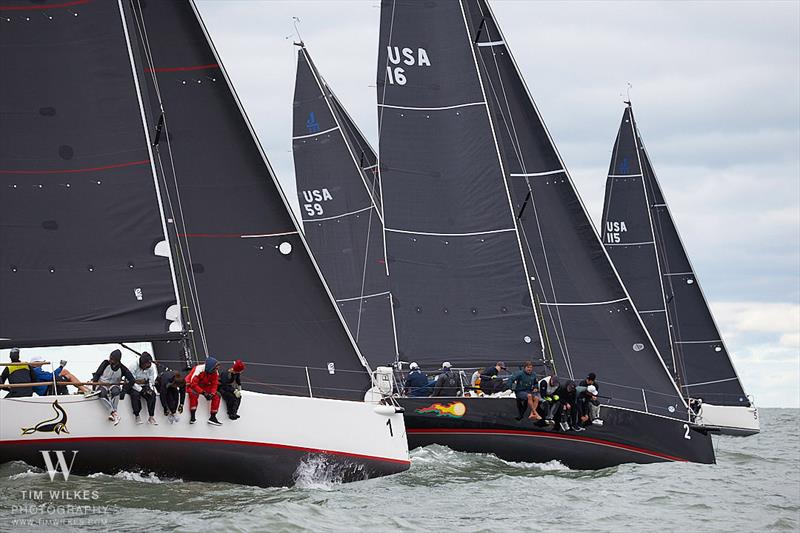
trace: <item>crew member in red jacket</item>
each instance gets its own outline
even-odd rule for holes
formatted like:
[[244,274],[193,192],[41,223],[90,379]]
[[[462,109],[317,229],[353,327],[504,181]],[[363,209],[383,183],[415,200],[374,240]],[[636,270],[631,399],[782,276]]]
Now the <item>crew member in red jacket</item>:
[[219,364],[215,358],[209,356],[204,365],[197,365],[190,371],[186,378],[186,382],[189,399],[190,409],[190,425],[196,422],[196,412],[198,405],[199,396],[202,395],[210,402],[210,415],[208,423],[212,425],[219,426],[223,425],[218,420],[216,416],[220,403],[220,397],[217,393],[219,378],[218,370]]

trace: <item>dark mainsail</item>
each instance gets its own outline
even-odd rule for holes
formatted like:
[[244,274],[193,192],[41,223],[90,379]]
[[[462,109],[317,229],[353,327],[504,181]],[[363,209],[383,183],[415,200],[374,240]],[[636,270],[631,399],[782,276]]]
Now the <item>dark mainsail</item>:
[[156,254],[156,245],[165,239],[166,232],[160,211],[153,163],[129,54],[130,38],[116,2],[75,2],[58,5],[18,0],[5,0],[2,7],[0,39],[0,263],[0,347],[61,345],[168,338],[170,325],[164,314],[177,301],[168,257]]
[[643,319],[674,374],[686,397],[699,398],[716,405],[749,406],[749,401],[739,380],[682,243],[644,146],[630,104],[625,109],[615,144],[606,189],[603,217],[604,242],[635,302]]
[[198,348],[198,359],[211,354],[224,361],[239,358],[249,362],[245,380],[248,390],[294,395],[309,395],[346,399],[362,399],[370,379],[308,251],[272,171],[256,139],[192,2],[142,2],[132,0],[131,5],[140,42],[141,72],[146,79],[150,105],[148,121],[153,131],[161,131],[155,151],[163,187],[171,202],[172,225],[182,253],[184,291],[189,294],[192,345]]
[[[460,340],[473,341],[456,345],[461,359],[492,359],[490,355],[529,356],[538,345],[537,314],[545,356],[560,376],[578,379],[593,370],[599,374],[614,405],[685,417],[684,401],[662,363],[606,253],[533,102],[486,2],[465,0],[460,2],[385,2],[383,8],[379,65],[380,167],[393,295],[412,308],[404,314],[396,311],[399,341],[410,336],[423,354],[449,349],[452,340],[438,333],[448,321],[435,318],[414,321],[419,299],[427,298],[437,311],[455,294],[472,295],[469,290],[479,285],[478,296],[501,303],[498,320],[485,322],[486,330],[459,331]],[[413,234],[392,234],[393,228],[441,232],[450,225],[461,232],[493,237],[490,254],[482,255],[485,244],[471,235],[460,240],[440,237],[425,241]],[[434,262],[434,254],[468,242],[474,247],[452,262]],[[503,311],[516,310],[519,323],[503,320]],[[523,336],[534,341],[524,350],[515,342]],[[418,335],[427,328],[431,335]]]
[[519,237],[504,175],[505,169],[492,132],[491,121],[460,2],[391,0],[382,2],[377,86],[380,148],[379,156],[389,276],[394,303],[400,358],[433,367],[448,359],[458,366],[481,366],[499,358],[508,361],[542,358],[542,348]]
[[373,363],[395,362],[397,356],[388,279],[385,264],[379,190],[376,177],[375,154],[318,72],[305,47],[301,42],[299,51],[294,101],[293,149],[298,196],[302,214],[305,235],[353,336],[365,357]]

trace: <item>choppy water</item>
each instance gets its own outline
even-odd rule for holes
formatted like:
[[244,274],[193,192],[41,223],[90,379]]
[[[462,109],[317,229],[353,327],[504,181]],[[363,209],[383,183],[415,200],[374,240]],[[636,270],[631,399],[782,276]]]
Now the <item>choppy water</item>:
[[[260,531],[417,531],[446,530],[480,532],[539,530],[547,522],[553,531],[686,531],[799,530],[800,519],[800,409],[762,409],[762,434],[748,438],[716,437],[718,465],[676,464],[628,465],[597,471],[572,471],[557,463],[537,464],[508,463],[492,456],[458,453],[439,446],[413,451],[412,467],[407,473],[343,486],[327,478],[324,469],[310,465],[295,487],[268,489],[161,479],[149,474],[123,472],[114,476],[70,477],[70,482],[51,482],[47,474],[17,462],[0,466],[0,530],[43,529],[108,531],[115,530]],[[22,493],[33,490],[51,491],[59,490],[96,492],[97,500],[81,501],[53,500],[54,506],[90,505],[96,508],[64,515],[55,506],[53,514],[25,512],[19,508],[34,503]]]

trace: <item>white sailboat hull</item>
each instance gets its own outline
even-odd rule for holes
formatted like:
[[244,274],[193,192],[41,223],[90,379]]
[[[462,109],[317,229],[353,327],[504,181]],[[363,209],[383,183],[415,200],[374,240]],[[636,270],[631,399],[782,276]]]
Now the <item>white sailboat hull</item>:
[[741,406],[719,406],[707,403],[703,403],[697,417],[697,421],[708,428],[717,431],[722,434],[737,436],[746,436],[756,434],[760,432],[760,425],[758,413],[758,409],[754,406],[747,407]]
[[[77,474],[137,470],[193,480],[220,481],[263,486],[291,485],[309,464],[335,480],[352,481],[404,471],[410,466],[403,416],[368,403],[243,392],[238,421],[227,420],[223,406],[218,416],[223,425],[219,427],[208,424],[209,403],[200,399],[196,424],[189,424],[188,408],[177,423],[171,425],[158,402],[156,408],[157,425],[136,424],[127,398],[120,402],[118,411],[123,420],[116,427],[108,419],[108,413],[101,400],[77,395],[0,399],[0,462],[21,460],[40,467],[44,465],[42,451],[64,450],[69,459],[77,451],[71,472]],[[147,409],[143,406],[142,419],[147,420]]]

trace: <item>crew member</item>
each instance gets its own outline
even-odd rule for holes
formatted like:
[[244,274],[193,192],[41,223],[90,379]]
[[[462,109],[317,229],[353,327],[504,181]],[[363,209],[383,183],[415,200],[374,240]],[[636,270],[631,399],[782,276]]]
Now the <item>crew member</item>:
[[196,423],[196,412],[200,394],[210,403],[210,416],[208,422],[210,425],[221,426],[216,416],[219,408],[220,398],[218,394],[219,376],[218,370],[219,364],[215,358],[209,356],[204,364],[196,365],[188,374],[186,379],[189,398],[190,410],[190,424]]
[[533,364],[530,360],[523,363],[523,369],[518,371],[510,376],[507,383],[509,388],[514,391],[518,402],[519,416],[518,420],[523,418],[526,408],[530,408],[530,414],[528,418],[532,420],[541,420],[541,416],[537,412],[540,399],[539,390],[536,386],[536,376],[533,371]]
[[[115,426],[119,424],[121,418],[117,411],[119,401],[130,388],[135,381],[133,376],[129,369],[121,363],[121,351],[117,348],[110,353],[109,358],[101,363],[95,372],[92,377],[92,381],[102,383],[94,386],[98,390],[100,399],[105,405],[109,413],[108,418]],[[123,377],[127,380],[123,384]]]
[[409,367],[410,371],[406,378],[404,385],[405,394],[410,397],[421,397],[428,396],[429,389],[428,386],[428,378],[425,372],[421,371],[418,364],[416,362],[412,362]]
[[238,358],[230,368],[219,373],[219,384],[218,391],[220,395],[225,401],[228,417],[229,419],[234,420],[240,418],[238,411],[241,401],[241,374],[245,368],[244,363]]
[[[31,368],[28,364],[20,362],[20,352],[19,348],[12,348],[10,355],[10,360],[12,364],[4,368],[0,377],[0,384],[4,384],[7,380],[9,384],[33,383],[37,381],[33,373]],[[6,398],[21,397],[29,397],[33,395],[33,388],[29,386],[27,387],[18,387],[10,388],[9,393],[5,396]]]
[[156,368],[152,361],[152,356],[147,352],[143,352],[139,358],[137,365],[132,370],[134,381],[131,387],[130,395],[133,412],[137,424],[143,424],[140,414],[142,397],[145,400],[149,416],[147,422],[152,425],[158,425],[154,415],[156,399],[155,386],[155,380],[157,376]]
[[448,396],[456,396],[460,389],[460,382],[459,377],[452,369],[452,365],[448,362],[444,362],[442,365],[442,370],[436,380],[431,397]]
[[186,384],[183,375],[179,372],[168,370],[163,372],[156,378],[155,387],[159,394],[160,401],[164,410],[164,414],[171,423],[175,423],[179,420],[179,416],[183,411],[183,405],[185,401]]
[[502,361],[498,361],[495,365],[490,368],[481,375],[482,388],[485,394],[493,394],[504,390],[504,380],[500,377],[501,372],[506,372],[506,364]]

